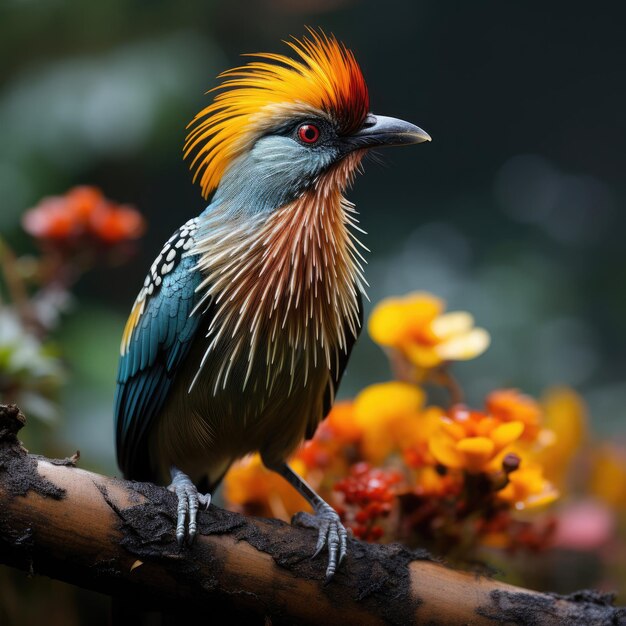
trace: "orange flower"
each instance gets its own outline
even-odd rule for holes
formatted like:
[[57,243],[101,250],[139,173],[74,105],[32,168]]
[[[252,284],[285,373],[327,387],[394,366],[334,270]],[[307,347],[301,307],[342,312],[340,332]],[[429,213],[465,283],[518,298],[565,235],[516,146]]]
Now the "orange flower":
[[126,240],[139,238],[145,229],[145,220],[134,207],[117,204],[105,198],[101,191],[95,187],[81,186],[72,189],[63,196],[44,198],[38,205],[26,212],[23,218],[23,226],[28,233],[39,239],[51,241],[74,241],[84,237],[93,238],[106,244],[114,244]]
[[539,432],[542,418],[542,411],[538,402],[529,396],[525,395],[514,389],[504,389],[491,392],[487,397],[486,402],[486,406],[487,412],[495,418],[505,422],[518,421],[524,423],[524,431],[521,439],[529,441],[534,440]]
[[126,205],[121,205],[116,207],[112,207],[93,213],[89,224],[91,231],[101,240],[106,243],[113,244],[121,241],[138,238],[144,232],[145,226],[145,222],[141,214],[131,207]]
[[430,439],[430,451],[438,462],[451,469],[461,469],[471,473],[494,471],[500,469],[504,458],[510,449],[511,445],[519,439],[524,431],[524,425],[520,420],[503,423],[493,417],[478,411],[472,411],[461,405],[457,405],[450,410],[449,415],[441,417],[438,429]]
[[56,198],[45,198],[35,207],[27,212],[23,217],[23,227],[29,234],[37,238],[44,239],[64,239],[80,235],[81,222],[77,221],[73,213],[67,210],[67,204],[64,199],[55,197]]
[[323,423],[332,433],[334,438],[345,444],[355,443],[360,439],[362,432],[361,427],[357,424],[357,420],[354,411],[354,402],[341,401],[335,403],[331,411],[326,418]]
[[345,453],[348,448],[358,446],[362,432],[361,428],[356,424],[352,402],[337,402],[325,420],[319,425],[313,438],[303,444],[294,456],[306,465],[307,470],[316,470],[332,471],[339,474],[346,471],[348,466],[345,460]]
[[403,433],[401,430],[398,440],[398,447],[403,451],[403,458],[408,467],[417,469],[427,466],[434,466],[436,462],[431,452],[429,443],[431,438],[440,426],[440,421],[444,413],[443,409],[437,406],[430,406],[423,409],[418,418],[407,423]]
[[[233,465],[227,474],[224,481],[224,496],[227,502],[234,508],[241,511],[259,516],[274,517],[288,522],[297,511],[311,511],[310,506],[298,492],[279,475],[265,468],[258,454],[244,458]],[[302,476],[306,476],[305,465],[295,458],[290,464],[293,470]]]
[[375,307],[369,319],[369,331],[372,339],[380,345],[398,350],[414,365],[421,369],[432,369],[447,361],[470,359],[480,355],[487,349],[490,340],[488,332],[481,328],[474,328],[474,321],[471,315],[465,312],[443,313],[445,307],[443,301],[433,295],[422,292],[414,292],[402,298],[392,298],[384,300]]

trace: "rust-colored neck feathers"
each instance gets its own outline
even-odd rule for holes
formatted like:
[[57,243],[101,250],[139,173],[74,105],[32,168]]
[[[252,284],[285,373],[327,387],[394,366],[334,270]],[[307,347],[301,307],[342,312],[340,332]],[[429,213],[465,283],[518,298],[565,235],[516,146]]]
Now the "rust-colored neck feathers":
[[262,372],[265,381],[254,380],[256,386],[263,383],[268,390],[273,387],[278,373],[288,368],[293,386],[296,368],[305,367],[304,384],[312,369],[323,363],[329,369],[347,347],[347,333],[357,336],[359,323],[357,290],[363,290],[362,257],[357,248],[360,244],[351,231],[350,226],[357,228],[354,207],[342,196],[342,191],[351,181],[364,153],[356,152],[344,159],[321,177],[313,187],[291,203],[255,220],[228,218],[228,207],[216,208],[193,252],[200,255],[198,267],[206,277],[201,285],[203,300],[200,306],[213,302],[214,313],[208,332],[209,345],[204,360],[218,348],[223,362],[212,393],[229,384],[231,367],[242,358],[248,361],[243,389]]

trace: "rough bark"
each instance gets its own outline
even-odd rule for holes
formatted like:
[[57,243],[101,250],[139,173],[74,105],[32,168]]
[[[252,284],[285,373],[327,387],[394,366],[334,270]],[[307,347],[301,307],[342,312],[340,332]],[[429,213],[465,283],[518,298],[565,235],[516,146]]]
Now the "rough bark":
[[175,497],[164,488],[102,476],[76,468],[74,459],[54,461],[26,453],[16,437],[25,420],[16,407],[0,406],[0,562],[37,574],[42,574],[131,601],[134,606],[169,611],[182,605],[214,616],[229,610],[229,623],[251,622],[252,616],[276,624],[445,624],[525,624],[538,625],[583,624],[589,625],[626,624],[626,609],[612,607],[612,597],[585,591],[565,597],[531,591],[451,569],[431,559],[425,552],[410,551],[399,545],[370,545],[351,539],[348,556],[331,583],[324,585],[325,558],[310,559],[316,539],[312,530],[296,528],[275,520],[247,518],[212,506],[200,515],[200,535],[192,548],[179,550],[174,539]]

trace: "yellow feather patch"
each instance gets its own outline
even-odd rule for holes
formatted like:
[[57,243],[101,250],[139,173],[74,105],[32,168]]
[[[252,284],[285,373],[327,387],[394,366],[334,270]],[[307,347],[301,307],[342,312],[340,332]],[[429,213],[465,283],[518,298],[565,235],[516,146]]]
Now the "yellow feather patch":
[[369,110],[368,92],[362,73],[352,53],[333,37],[309,29],[310,37],[284,42],[299,56],[298,60],[272,53],[247,55],[261,59],[222,73],[223,82],[213,90],[222,90],[210,105],[200,112],[189,125],[190,130],[185,143],[185,158],[196,152],[190,167],[195,170],[194,181],[199,177],[205,198],[215,189],[229,164],[249,147],[251,143],[278,122],[294,115],[312,115],[326,114],[337,124],[339,132],[347,134],[356,130],[364,120]]
[[121,356],[124,356],[127,352],[129,347],[133,332],[137,325],[143,313],[145,305],[145,299],[141,298],[136,301],[127,320],[123,334],[120,349]]

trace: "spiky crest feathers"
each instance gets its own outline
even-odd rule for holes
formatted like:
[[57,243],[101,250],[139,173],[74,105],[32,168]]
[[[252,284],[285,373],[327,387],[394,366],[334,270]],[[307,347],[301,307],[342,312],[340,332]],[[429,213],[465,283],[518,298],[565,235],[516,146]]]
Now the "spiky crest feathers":
[[219,74],[224,81],[211,91],[220,91],[212,103],[199,113],[190,124],[184,150],[186,158],[195,153],[190,167],[194,172],[194,182],[199,177],[204,197],[208,196],[218,185],[227,167],[262,135],[276,125],[296,116],[325,115],[334,123],[341,134],[353,132],[361,125],[369,110],[368,90],[360,69],[351,51],[332,36],[309,29],[309,36],[284,42],[298,55],[295,59],[276,53],[263,53],[247,55],[259,59]]

